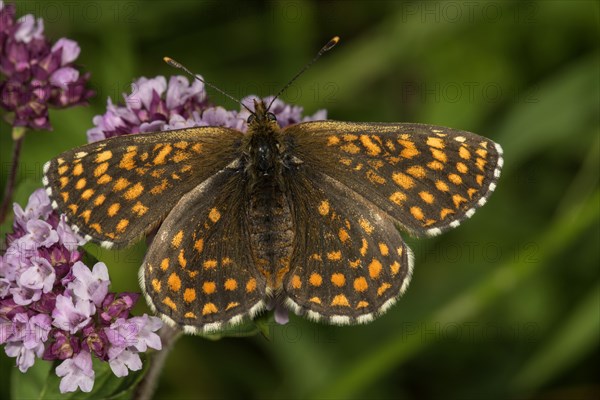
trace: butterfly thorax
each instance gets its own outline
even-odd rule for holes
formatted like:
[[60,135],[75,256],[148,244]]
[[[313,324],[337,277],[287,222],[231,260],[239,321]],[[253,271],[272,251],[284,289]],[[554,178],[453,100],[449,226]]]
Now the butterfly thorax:
[[248,216],[250,234],[254,260],[259,272],[264,276],[269,289],[275,292],[281,290],[283,277],[289,270],[289,264],[294,236],[290,210],[284,187],[282,176],[284,155],[280,129],[276,121],[272,116],[268,117],[263,104],[259,102],[256,107],[256,115],[249,123],[248,133],[243,144],[243,155],[244,169],[248,184],[246,188],[249,201]]

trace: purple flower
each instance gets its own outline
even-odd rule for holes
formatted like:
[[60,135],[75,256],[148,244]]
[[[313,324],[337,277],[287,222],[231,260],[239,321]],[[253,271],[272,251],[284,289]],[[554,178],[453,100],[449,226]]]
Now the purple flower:
[[104,322],[109,323],[119,318],[127,318],[131,310],[137,301],[140,295],[136,293],[123,293],[117,294],[113,293],[109,293],[105,298],[102,304],[102,310],[100,317]]
[[73,265],[72,272],[75,279],[67,286],[74,294],[80,300],[90,301],[97,306],[101,305],[108,292],[108,288],[110,284],[108,270],[105,264],[100,262],[95,264],[92,271],[81,262],[78,262]]
[[62,295],[58,295],[56,299],[56,308],[52,311],[53,325],[60,329],[70,332],[72,334],[77,332],[91,321],[91,316],[95,311],[94,304],[88,300],[74,299],[70,297]]
[[26,225],[26,229],[30,238],[40,246],[49,247],[55,243],[58,242],[59,238],[57,231],[53,229],[51,225],[46,222],[42,220],[29,220]]
[[48,107],[62,108],[86,103],[93,94],[86,86],[90,74],[81,74],[73,63],[78,57],[80,50],[76,42],[64,38],[59,40],[52,46],[44,35],[44,24],[42,19],[37,19],[32,15],[26,15],[15,21],[15,7],[0,2],[0,20],[2,24],[0,28],[0,74],[4,75],[0,83],[0,107],[6,110],[6,117],[12,126],[24,126],[36,129],[51,129],[48,113]]
[[77,338],[68,334],[61,330],[54,329],[51,334],[52,339],[52,343],[47,347],[43,357],[46,360],[62,360],[73,357],[73,355],[79,352],[79,342]]
[[47,293],[52,290],[56,277],[54,269],[50,263],[46,259],[39,257],[34,257],[30,259],[32,265],[23,270],[18,280],[20,286],[28,289],[39,290],[43,293]]
[[64,360],[56,369],[56,374],[60,377],[62,377],[59,388],[62,393],[75,391],[78,387],[84,392],[90,392],[92,389],[94,384],[95,374],[92,365],[91,353],[85,351],[81,351],[72,358]]
[[10,357],[15,357],[17,365],[20,371],[24,373],[33,365],[35,361],[35,357],[41,357],[43,353],[44,348],[43,344],[40,344],[33,349],[29,349],[24,346],[22,342],[9,342],[5,345],[5,353]]

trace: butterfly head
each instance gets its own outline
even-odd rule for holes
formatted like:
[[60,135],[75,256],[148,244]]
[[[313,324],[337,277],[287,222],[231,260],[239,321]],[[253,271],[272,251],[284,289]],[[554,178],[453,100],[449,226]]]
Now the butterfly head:
[[271,126],[274,128],[278,126],[276,117],[273,113],[269,112],[263,101],[261,100],[254,99],[254,106],[255,111],[248,117],[247,122],[250,127],[262,125]]

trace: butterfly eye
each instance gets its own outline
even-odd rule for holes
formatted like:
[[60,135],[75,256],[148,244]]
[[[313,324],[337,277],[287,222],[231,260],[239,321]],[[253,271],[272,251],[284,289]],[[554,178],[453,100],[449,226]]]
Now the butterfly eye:
[[276,116],[272,113],[271,114],[270,112],[266,114],[266,116],[267,120],[271,121],[275,121],[277,120]]
[[255,114],[251,114],[247,119],[247,123],[249,124],[254,122],[256,120],[256,116]]

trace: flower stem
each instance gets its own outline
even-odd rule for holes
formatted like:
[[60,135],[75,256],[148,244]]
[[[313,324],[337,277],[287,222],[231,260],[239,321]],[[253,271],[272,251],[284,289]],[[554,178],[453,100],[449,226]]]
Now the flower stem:
[[14,127],[12,132],[13,142],[13,147],[10,172],[7,178],[6,186],[4,192],[4,197],[0,209],[0,225],[4,222],[7,216],[9,207],[12,202],[12,197],[14,192],[16,181],[17,172],[19,164],[21,149],[24,138],[25,131],[23,127]]
[[133,398],[135,400],[147,400],[152,399],[157,386],[159,377],[168,355],[177,339],[182,335],[182,331],[171,327],[165,324],[158,332],[162,343],[162,349],[153,355],[148,371],[136,388]]

